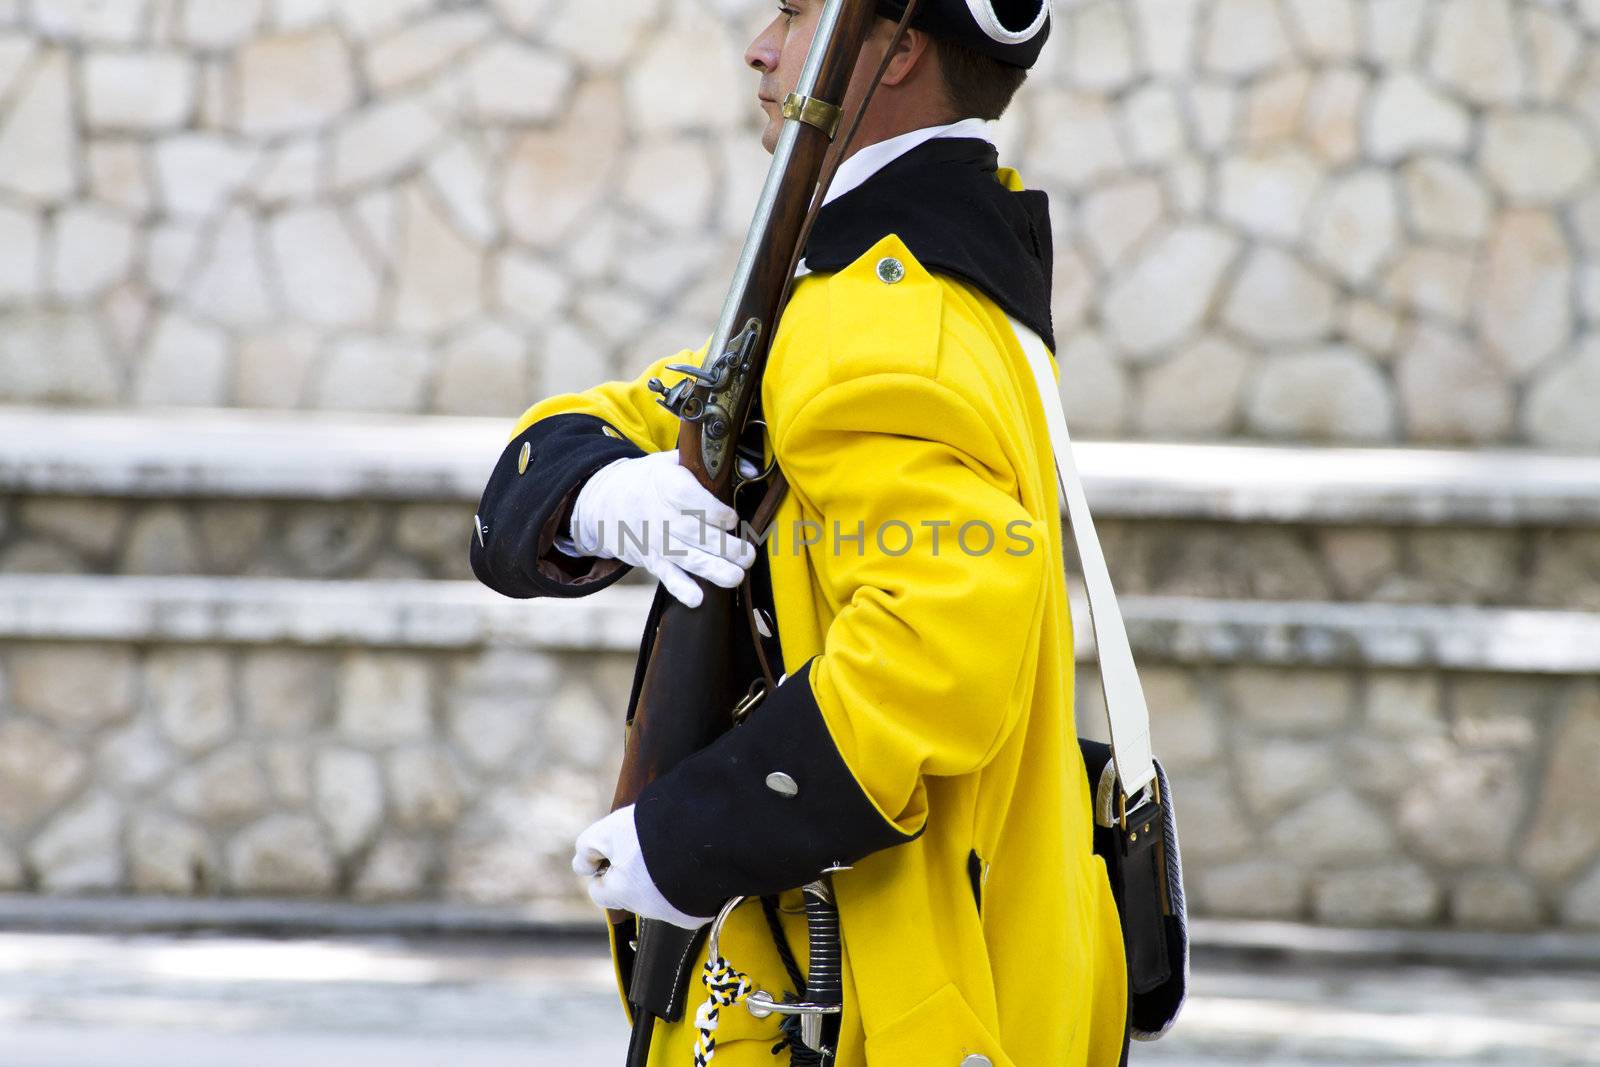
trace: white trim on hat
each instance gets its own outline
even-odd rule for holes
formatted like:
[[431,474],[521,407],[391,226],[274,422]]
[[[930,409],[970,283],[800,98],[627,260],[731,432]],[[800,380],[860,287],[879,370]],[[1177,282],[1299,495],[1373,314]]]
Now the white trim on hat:
[[1023,44],[1033,39],[1043,28],[1051,12],[1051,0],[1041,0],[1039,13],[1029,27],[1019,31],[1013,31],[1006,28],[995,13],[992,0],[967,0],[967,5],[976,23],[988,37],[1000,44],[1009,45]]

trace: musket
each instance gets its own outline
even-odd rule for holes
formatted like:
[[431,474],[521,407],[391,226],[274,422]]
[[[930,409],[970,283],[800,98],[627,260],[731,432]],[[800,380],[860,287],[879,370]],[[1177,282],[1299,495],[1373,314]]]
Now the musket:
[[[796,88],[783,105],[784,122],[733,280],[702,364],[672,366],[685,375],[670,388],[652,380],[662,404],[683,420],[678,439],[680,462],[716,497],[731,503],[738,474],[737,449],[760,391],[761,378],[811,222],[865,103],[837,144],[844,96],[875,15],[876,0],[826,0]],[[706,746],[734,724],[736,708],[750,691],[734,671],[737,593],[698,579],[704,600],[694,610],[665,596],[627,726],[624,758],[612,810],[633,803],[648,784]],[[682,1017],[692,963],[705,934],[615,911],[609,914],[618,941],[634,949],[627,994],[635,1023],[627,1064],[644,1067],[656,1018],[673,1022]],[[761,509],[783,493],[780,471]],[[909,22],[914,5],[909,5],[899,31]]]

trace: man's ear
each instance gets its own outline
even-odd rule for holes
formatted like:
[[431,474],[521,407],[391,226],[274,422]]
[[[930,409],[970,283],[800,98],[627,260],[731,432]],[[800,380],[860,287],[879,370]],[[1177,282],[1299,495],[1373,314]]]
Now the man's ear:
[[882,79],[882,85],[891,86],[902,84],[925,65],[936,63],[935,49],[932,38],[924,30],[908,28],[899,43]]

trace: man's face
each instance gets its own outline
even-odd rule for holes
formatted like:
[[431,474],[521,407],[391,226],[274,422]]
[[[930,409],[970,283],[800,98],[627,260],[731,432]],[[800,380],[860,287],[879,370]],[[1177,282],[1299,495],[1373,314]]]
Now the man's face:
[[781,111],[783,101],[797,86],[801,70],[813,39],[822,5],[821,0],[779,0],[777,15],[751,44],[745,55],[746,63],[762,74],[758,92],[761,107],[768,119],[761,137],[763,146],[770,153],[775,149],[784,121]]

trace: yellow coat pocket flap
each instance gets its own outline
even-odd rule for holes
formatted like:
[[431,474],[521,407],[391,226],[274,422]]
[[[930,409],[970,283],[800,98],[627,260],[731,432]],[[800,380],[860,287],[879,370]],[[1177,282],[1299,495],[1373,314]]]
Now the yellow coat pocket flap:
[[900,1018],[866,1037],[867,1058],[870,1063],[915,1064],[919,1067],[961,1067],[970,1057],[983,1056],[995,1067],[1015,1067],[1014,1062],[1001,1049],[999,1042],[979,1019],[956,986],[951,982],[942,987]]

